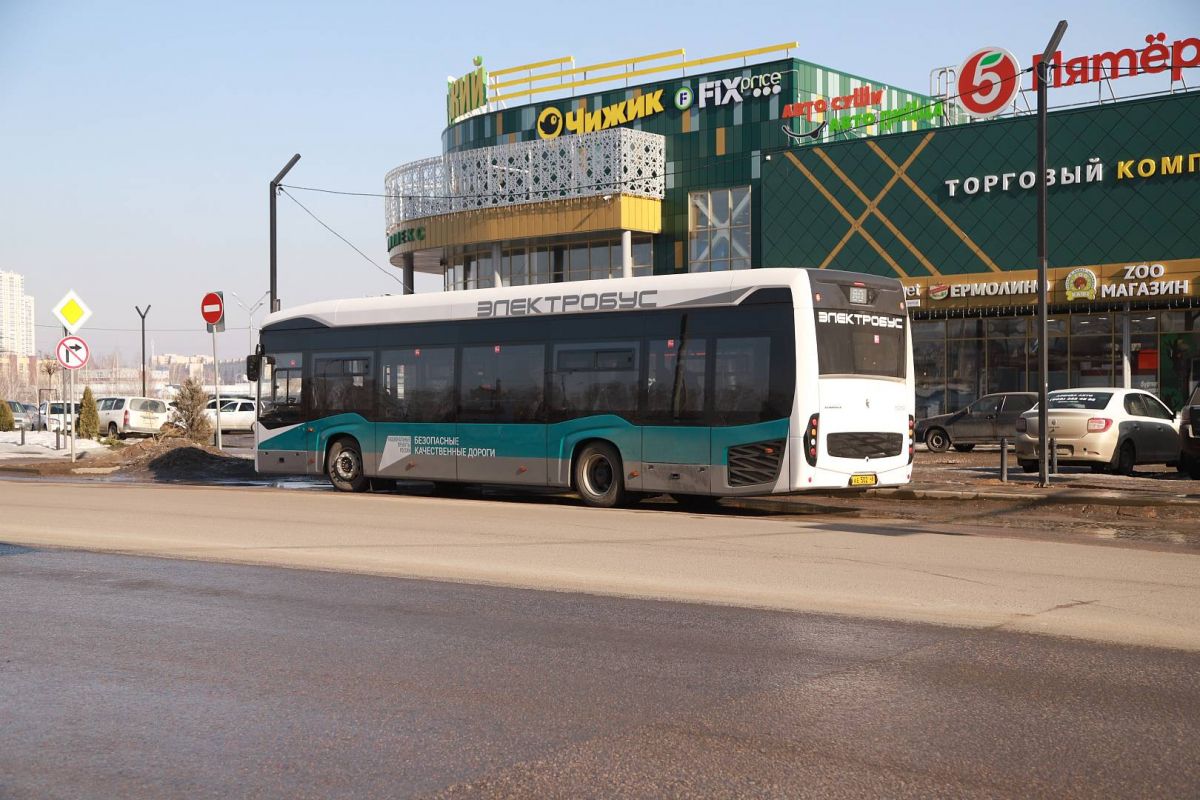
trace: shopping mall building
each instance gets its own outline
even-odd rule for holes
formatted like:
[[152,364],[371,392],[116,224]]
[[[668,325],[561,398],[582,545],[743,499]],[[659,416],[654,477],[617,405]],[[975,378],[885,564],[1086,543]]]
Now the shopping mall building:
[[[829,268],[895,276],[906,285],[913,325],[919,416],[952,410],[987,392],[1033,388],[1037,386],[1035,130],[1031,74],[1020,74],[1016,99],[991,120],[969,117],[956,98],[964,66],[934,70],[926,94],[800,60],[790,44],[691,60],[679,50],[577,68],[569,57],[488,72],[481,66],[449,85],[441,155],[395,168],[385,178],[389,257],[411,286],[414,271],[442,276],[446,290],[655,274],[784,266]],[[1053,85],[1081,84],[1097,100],[1051,112],[1049,124],[1049,379],[1051,388],[1124,384],[1149,389],[1177,409],[1200,376],[1200,91],[1190,90],[1200,59],[1200,39],[1165,41],[1170,64],[1144,56],[1154,48],[1114,42],[1114,51],[1092,55],[1061,54]],[[1120,100],[1116,91],[1136,77],[1141,95]]]

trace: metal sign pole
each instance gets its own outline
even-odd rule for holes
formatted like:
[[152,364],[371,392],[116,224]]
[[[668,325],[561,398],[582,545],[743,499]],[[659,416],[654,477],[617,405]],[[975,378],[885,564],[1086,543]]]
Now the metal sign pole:
[[74,370],[70,370],[71,374],[70,381],[70,396],[68,406],[70,410],[72,422],[70,437],[70,459],[73,464],[76,460],[76,453],[75,440],[78,426],[75,421],[74,408],[74,395],[75,389]]
[[216,402],[216,446],[218,450],[222,449],[221,423],[220,412],[221,414],[221,404],[219,384],[219,371],[217,357],[217,349],[216,326],[215,324],[211,326],[212,332],[214,363],[214,390]]
[[[62,375],[62,390],[61,394],[62,400],[62,420],[61,433],[66,438],[68,429],[67,426],[67,385],[68,379],[67,372],[70,371],[64,368],[61,369]],[[63,332],[64,337],[69,335],[65,326]]]

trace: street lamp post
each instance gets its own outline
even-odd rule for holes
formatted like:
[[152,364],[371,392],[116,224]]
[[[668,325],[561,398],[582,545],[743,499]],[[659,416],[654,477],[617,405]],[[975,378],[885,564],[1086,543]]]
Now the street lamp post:
[[146,364],[145,345],[146,341],[145,334],[145,319],[152,307],[148,304],[144,313],[137,305],[135,308],[141,319],[141,363],[142,397],[147,396],[146,377]]
[[297,152],[269,184],[269,247],[270,269],[269,289],[270,299],[270,312],[280,311],[280,302],[278,298],[277,285],[276,212],[276,200],[279,184],[290,170],[299,160],[301,156]]
[[1037,167],[1038,171],[1037,190],[1038,305],[1039,331],[1039,396],[1038,413],[1040,461],[1039,470],[1039,486],[1049,487],[1048,418],[1047,400],[1048,390],[1048,309],[1047,286],[1048,263],[1047,218],[1047,84],[1051,62],[1067,29],[1067,22],[1063,19],[1057,25],[1037,67]]
[[262,294],[258,300],[253,305],[248,307],[245,303],[242,302],[236,293],[231,291],[230,295],[234,298],[236,303],[248,314],[248,354],[254,354],[255,352],[253,332],[254,328],[253,321],[253,315],[263,304],[267,297],[269,290]]

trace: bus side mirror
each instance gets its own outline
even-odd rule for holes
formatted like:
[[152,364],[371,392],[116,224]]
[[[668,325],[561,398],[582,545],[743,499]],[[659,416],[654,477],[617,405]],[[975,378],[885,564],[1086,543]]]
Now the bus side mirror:
[[261,356],[257,354],[253,354],[246,357],[246,373],[249,383],[255,383],[261,378]]

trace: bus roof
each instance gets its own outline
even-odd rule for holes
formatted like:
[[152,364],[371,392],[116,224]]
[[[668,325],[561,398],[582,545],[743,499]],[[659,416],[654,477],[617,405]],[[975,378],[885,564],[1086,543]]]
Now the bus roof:
[[[783,288],[807,291],[809,269],[765,268],[724,272],[682,274],[565,282],[482,289],[320,301],[269,314],[264,322],[263,330],[311,327],[338,327],[503,317],[514,317],[645,309],[737,305],[759,288]],[[822,271],[825,275],[859,279],[873,284],[898,283],[893,279],[847,272]]]

